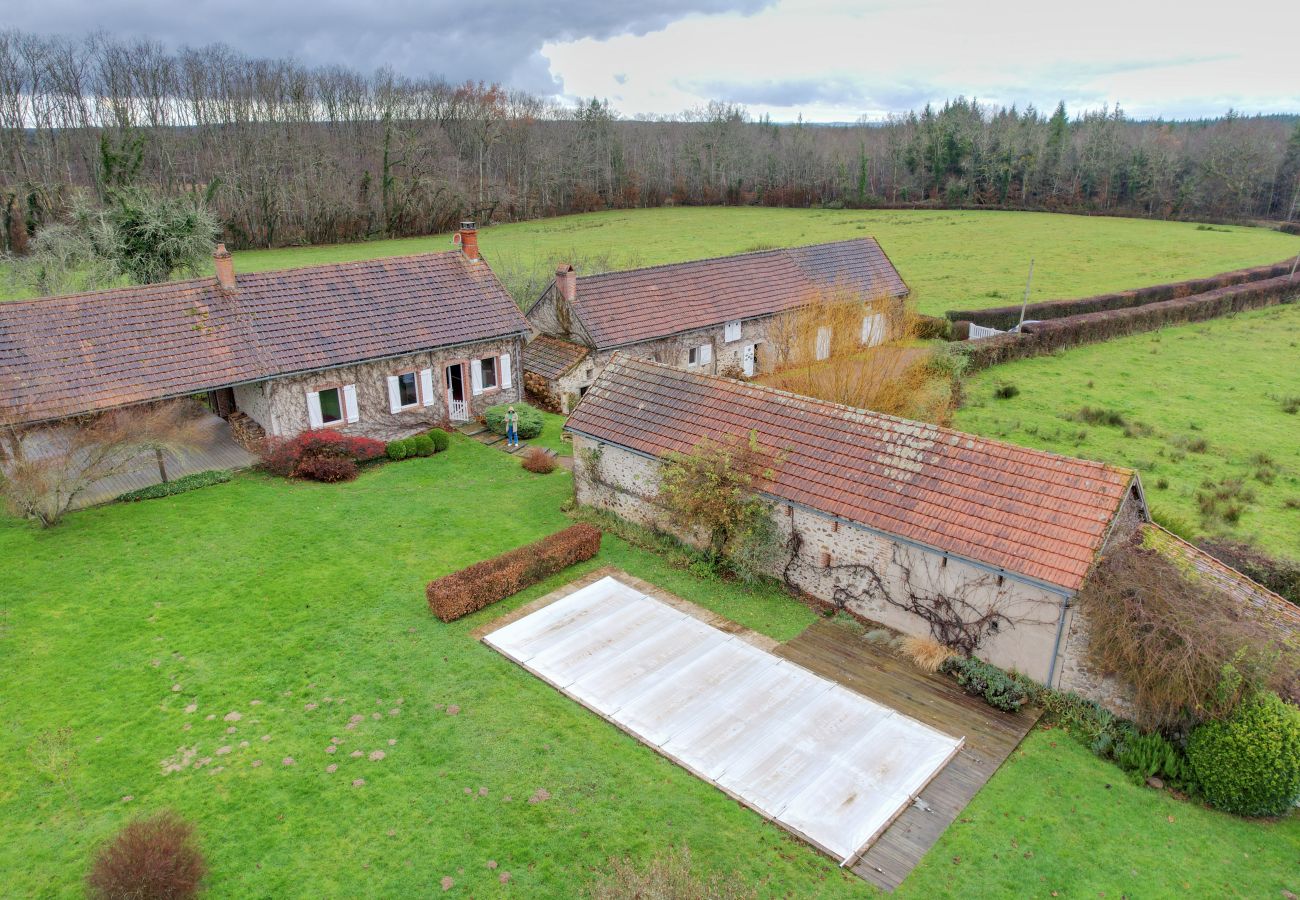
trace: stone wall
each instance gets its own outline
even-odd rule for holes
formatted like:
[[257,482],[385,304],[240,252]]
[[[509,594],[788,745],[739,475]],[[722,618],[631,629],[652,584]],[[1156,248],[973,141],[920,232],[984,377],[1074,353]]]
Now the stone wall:
[[[796,561],[789,569],[790,583],[807,594],[904,633],[930,637],[931,625],[909,607],[909,594],[938,594],[959,598],[971,620],[992,616],[996,624],[982,629],[977,654],[1001,667],[1017,670],[1045,682],[1053,668],[1053,655],[1066,597],[1040,585],[980,567],[974,563],[918,547],[808,509],[777,504],[773,511],[780,533],[786,537],[796,528],[804,540]],[[699,547],[705,536],[684,532],[653,502],[658,490],[659,462],[574,434],[576,494],[579,503],[605,509],[629,521],[666,530]]]
[[[415,353],[294,376],[277,378],[235,388],[237,406],[256,421],[272,436],[291,437],[309,428],[307,392],[349,384],[356,386],[359,421],[328,426],[350,433],[390,440],[433,427],[449,425],[445,371],[448,364],[463,363],[465,392],[470,418],[478,417],[489,406],[505,402],[520,402],[522,394],[521,360],[522,341],[516,337]],[[432,368],[433,372],[433,402],[425,407],[421,387],[421,405],[391,413],[386,379],[391,375]],[[511,387],[490,389],[477,396],[472,394],[469,367],[472,360],[505,354],[510,354]]]

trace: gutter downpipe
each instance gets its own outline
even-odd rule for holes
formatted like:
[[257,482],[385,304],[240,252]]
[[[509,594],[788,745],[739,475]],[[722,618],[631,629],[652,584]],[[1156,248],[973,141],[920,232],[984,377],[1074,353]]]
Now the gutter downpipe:
[[1063,597],[1056,633],[1047,679],[1047,687],[1055,689],[1053,682],[1063,637],[1066,614],[1071,607],[1071,596]]

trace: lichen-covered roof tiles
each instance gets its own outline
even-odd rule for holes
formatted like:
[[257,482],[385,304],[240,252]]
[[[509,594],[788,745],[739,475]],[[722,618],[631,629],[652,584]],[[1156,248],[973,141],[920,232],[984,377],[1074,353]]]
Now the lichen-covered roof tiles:
[[843,241],[765,251],[578,277],[573,305],[575,313],[600,350],[732,321],[778,313],[805,304],[819,291],[845,287],[866,297],[906,297],[909,289],[877,242],[870,237]]
[[471,262],[457,251],[237,275],[235,292],[222,291],[213,277],[27,301],[0,303],[0,417],[35,422],[292,373],[311,371],[404,353],[527,332],[529,326],[486,262]]
[[655,457],[672,451],[687,452],[707,438],[756,432],[759,442],[780,455],[771,478],[758,486],[767,494],[889,534],[1071,591],[1082,585],[1135,476],[1131,470],[1006,444],[936,426],[842,406],[721,377],[700,375],[618,355],[592,386],[567,423],[569,430]]
[[548,380],[553,380],[562,376],[571,370],[588,355],[590,349],[582,345],[545,335],[537,337],[526,346],[523,356],[523,371],[535,373]]

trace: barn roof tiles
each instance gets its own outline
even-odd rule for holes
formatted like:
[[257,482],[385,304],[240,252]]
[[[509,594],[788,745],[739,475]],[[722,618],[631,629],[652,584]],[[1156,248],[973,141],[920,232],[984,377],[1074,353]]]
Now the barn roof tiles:
[[756,433],[760,444],[777,452],[776,466],[758,488],[777,499],[808,507],[903,539],[1071,591],[1081,586],[1133,481],[1130,470],[998,442],[944,428],[834,404],[744,382],[678,370],[617,354],[567,421],[569,430],[650,456],[689,451],[705,439]]
[[47,420],[292,373],[310,371],[439,347],[523,333],[529,329],[519,310],[485,262],[470,262],[455,251],[237,275],[235,292],[224,291],[213,277],[0,304],[0,414],[23,421]]
[[910,291],[878,243],[870,237],[843,241],[765,251],[577,277],[573,310],[599,350],[615,347],[727,322],[778,313],[805,304],[817,291],[844,288],[868,296],[906,297]]
[[582,345],[545,335],[540,335],[530,342],[524,350],[523,369],[536,374],[548,380],[553,380],[562,376],[571,370],[587,357],[590,349]]

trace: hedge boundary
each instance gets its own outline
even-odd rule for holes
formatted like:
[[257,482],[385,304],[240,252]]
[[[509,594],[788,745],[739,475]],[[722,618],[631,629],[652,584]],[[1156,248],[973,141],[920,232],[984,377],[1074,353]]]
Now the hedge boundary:
[[[1029,304],[1025,309],[1025,320],[1051,320],[1092,313],[1134,308],[1165,301],[1181,299],[1236,285],[1262,282],[1290,274],[1293,257],[1274,264],[1236,270],[1202,278],[1074,299],[1058,299]],[[1021,305],[1013,305],[975,310],[951,310],[945,315],[952,322],[969,322],[986,327],[1008,330],[1020,322]]]
[[431,613],[444,622],[451,622],[514,594],[570,566],[593,557],[599,552],[602,532],[591,524],[579,523],[532,543],[428,582],[426,596]]
[[1024,325],[1021,333],[1008,333],[962,344],[962,351],[968,360],[967,371],[972,372],[1017,359],[1047,354],[1071,347],[1179,324],[1202,321],[1244,311],[1293,302],[1296,295],[1300,295],[1300,272],[1294,280],[1284,275],[1263,281],[1228,286],[1196,295],[1133,307],[1082,314]]

